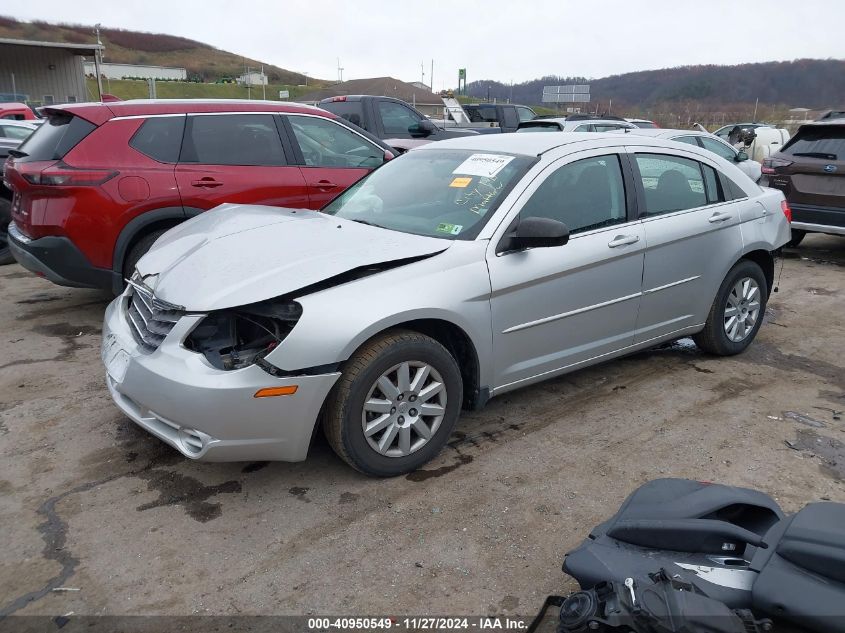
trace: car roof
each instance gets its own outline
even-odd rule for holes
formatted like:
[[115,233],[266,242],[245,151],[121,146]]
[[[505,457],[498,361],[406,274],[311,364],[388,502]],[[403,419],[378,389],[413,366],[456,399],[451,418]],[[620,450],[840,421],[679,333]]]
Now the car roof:
[[237,111],[244,112],[280,112],[317,114],[335,119],[335,115],[316,107],[303,104],[273,101],[233,99],[161,99],[159,100],[132,100],[103,103],[99,102],[68,104],[44,107],[40,109],[45,113],[67,112],[78,116],[99,125],[112,118],[130,116],[139,116],[155,114],[176,114]]
[[[492,153],[501,152],[531,156],[537,156],[556,148],[571,144],[591,142],[598,147],[604,145],[617,147],[620,143],[620,132],[603,133],[587,132],[559,132],[555,133],[522,134],[512,133],[471,135],[464,137],[444,140],[429,144],[410,150],[414,152],[447,149],[453,149]],[[646,136],[637,135],[636,145],[642,145],[690,150],[692,146],[661,138],[653,138]]]

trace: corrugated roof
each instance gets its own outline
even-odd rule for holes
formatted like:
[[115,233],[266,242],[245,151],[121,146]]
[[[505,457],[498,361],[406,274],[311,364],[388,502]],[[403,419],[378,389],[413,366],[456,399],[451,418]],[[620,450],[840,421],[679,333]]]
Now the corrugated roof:
[[329,97],[349,95],[370,95],[394,97],[410,103],[415,103],[425,105],[443,105],[441,98],[429,90],[421,89],[409,83],[390,77],[379,77],[351,80],[315,91],[298,98],[301,101],[316,102]]

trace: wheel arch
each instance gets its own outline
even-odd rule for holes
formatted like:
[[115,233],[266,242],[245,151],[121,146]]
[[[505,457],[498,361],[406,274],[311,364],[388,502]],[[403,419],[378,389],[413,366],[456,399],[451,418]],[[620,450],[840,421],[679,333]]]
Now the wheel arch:
[[120,232],[114,246],[112,267],[114,284],[113,290],[117,295],[122,291],[123,283],[123,268],[127,255],[137,241],[150,232],[164,228],[171,228],[195,214],[180,206],[178,207],[166,207],[144,212],[127,223]]
[[395,323],[376,332],[360,345],[358,349],[374,338],[392,330],[410,330],[428,336],[443,345],[455,359],[461,373],[464,394],[463,407],[467,409],[477,409],[483,406],[489,398],[489,389],[480,384],[481,380],[480,363],[477,349],[472,339],[463,328],[450,321],[439,318],[416,318]]
[[752,261],[760,266],[763,271],[767,286],[767,293],[769,297],[772,292],[774,282],[775,270],[774,258],[773,254],[769,251],[761,249],[756,249],[743,254],[739,261],[746,260]]

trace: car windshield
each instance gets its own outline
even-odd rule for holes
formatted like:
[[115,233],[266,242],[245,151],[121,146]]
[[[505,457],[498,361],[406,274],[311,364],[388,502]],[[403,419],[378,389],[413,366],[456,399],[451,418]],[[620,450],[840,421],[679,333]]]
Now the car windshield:
[[432,150],[411,151],[389,162],[357,183],[323,209],[325,213],[358,222],[404,232],[447,239],[473,240],[504,197],[535,159],[498,152],[476,152],[465,150]]

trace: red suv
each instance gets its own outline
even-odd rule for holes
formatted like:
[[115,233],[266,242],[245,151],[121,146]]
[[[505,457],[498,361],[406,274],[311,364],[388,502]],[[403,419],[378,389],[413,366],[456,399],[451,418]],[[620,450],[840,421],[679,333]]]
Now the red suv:
[[43,109],[47,120],[21,147],[12,151],[5,167],[4,181],[13,192],[9,246],[18,263],[59,285],[102,288],[118,293],[141,257],[161,233],[186,219],[226,202],[319,209],[375,167],[392,157],[389,147],[362,129],[324,110],[303,105],[250,101],[178,101],[173,100],[82,104]]

